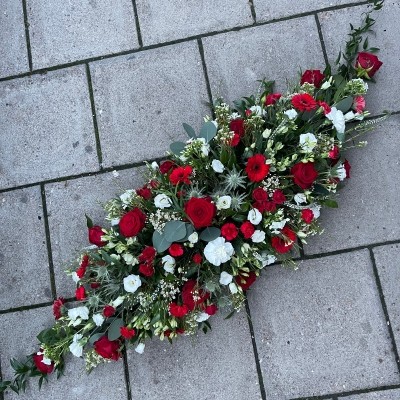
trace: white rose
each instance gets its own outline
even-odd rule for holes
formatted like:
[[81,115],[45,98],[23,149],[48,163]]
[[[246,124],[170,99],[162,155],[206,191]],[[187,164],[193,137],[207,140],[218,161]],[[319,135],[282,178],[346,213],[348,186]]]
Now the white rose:
[[253,243],[260,243],[264,241],[266,236],[265,232],[264,232],[260,230],[255,230],[255,231],[251,237]]
[[228,285],[232,282],[233,278],[234,277],[230,274],[224,271],[222,273],[221,271],[219,282],[222,285]]
[[262,218],[262,215],[259,210],[254,208],[255,209],[250,210],[248,214],[248,218],[247,218],[253,225],[257,225],[261,222]]
[[141,286],[141,280],[139,276],[131,274],[124,278],[123,281],[125,291],[129,292],[130,293],[135,293],[137,289]]
[[145,348],[145,344],[144,343],[140,343],[136,346],[135,350],[137,353],[142,354],[143,354]]
[[94,314],[92,318],[93,318],[93,320],[96,325],[97,326],[101,326],[103,324],[104,320],[104,318],[102,314],[96,313],[98,314]]
[[230,260],[232,255],[234,254],[234,250],[232,244],[224,241],[226,240],[222,237],[219,237],[214,240],[209,242],[206,246],[204,250],[204,254],[207,260],[212,264],[216,266],[220,266],[221,264]]
[[156,207],[161,209],[168,208],[171,206],[172,202],[170,198],[167,195],[163,194],[158,194],[154,199],[154,203]]
[[230,196],[222,196],[220,197],[219,197],[216,203],[216,206],[218,210],[225,209],[229,209],[231,206],[231,202],[232,200]]
[[284,114],[291,120],[295,119],[296,118],[298,114],[296,110],[294,109],[290,109],[284,112]]
[[163,267],[165,271],[170,273],[174,273],[174,268],[176,263],[175,258],[174,258],[169,255],[167,255],[163,257],[162,258]]
[[213,169],[216,173],[221,173],[223,172],[225,168],[221,161],[214,159],[211,164],[211,165]]
[[301,134],[299,143],[302,148],[302,150],[308,153],[312,151],[315,147],[317,144],[317,139],[314,134],[310,133],[305,133],[307,134]]

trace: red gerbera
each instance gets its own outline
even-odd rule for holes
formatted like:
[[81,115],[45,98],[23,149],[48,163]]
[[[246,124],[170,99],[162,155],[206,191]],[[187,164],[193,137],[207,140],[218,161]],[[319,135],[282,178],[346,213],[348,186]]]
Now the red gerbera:
[[184,167],[178,167],[173,170],[169,177],[170,182],[175,186],[181,183],[189,184],[191,183],[189,179],[189,177],[193,171],[191,166],[186,166]]
[[267,175],[269,171],[270,167],[269,165],[265,163],[266,159],[264,155],[260,154],[256,154],[248,159],[248,161],[245,170],[249,178],[253,182],[259,182],[263,180]]
[[317,107],[317,103],[315,99],[309,94],[308,93],[304,93],[302,94],[297,94],[292,97],[292,104],[297,110],[302,111],[310,111],[316,108]]

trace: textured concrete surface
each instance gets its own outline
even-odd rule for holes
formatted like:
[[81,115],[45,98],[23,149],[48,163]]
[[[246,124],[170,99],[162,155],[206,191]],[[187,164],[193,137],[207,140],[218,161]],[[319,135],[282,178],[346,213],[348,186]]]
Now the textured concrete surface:
[[29,15],[29,20],[33,65],[35,69],[71,62],[77,60],[123,51],[138,47],[138,43],[132,5],[131,0],[84,0],[74,1],[54,0],[50,1],[32,0],[27,0],[27,7]]
[[361,394],[347,397],[342,398],[345,400],[398,400],[400,397],[400,392],[399,388],[394,390],[388,390],[370,393]]
[[16,74],[28,71],[29,69],[26,44],[24,21],[22,9],[22,3],[14,0],[4,0],[1,2],[0,17],[0,78],[4,76]]
[[249,299],[257,346],[268,399],[287,399],[299,397],[321,395],[328,392],[337,392],[399,383],[399,376],[376,286],[368,250],[301,262],[298,271],[284,270],[279,266],[270,268],[259,283],[249,295]]

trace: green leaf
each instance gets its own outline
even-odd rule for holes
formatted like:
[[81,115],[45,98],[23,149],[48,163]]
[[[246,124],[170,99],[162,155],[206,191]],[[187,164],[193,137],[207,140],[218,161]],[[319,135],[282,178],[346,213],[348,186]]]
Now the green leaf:
[[325,187],[319,184],[315,184],[314,187],[314,193],[316,193],[324,195],[329,195],[330,193]]
[[104,337],[104,332],[100,332],[102,333],[97,333],[92,335],[89,339],[89,343],[93,345],[94,343],[95,342],[101,338],[103,335]]
[[321,205],[322,204],[327,207],[334,208],[338,208],[338,203],[336,201],[329,199],[325,199],[327,200],[321,201]]
[[158,314],[150,321],[150,325],[153,325],[161,319],[161,315],[159,314]]
[[190,138],[196,138],[196,134],[194,129],[189,125],[185,123],[183,123],[183,127],[185,131],[189,137]]
[[229,319],[235,314],[236,310],[233,310],[232,312],[227,315],[224,319],[227,320]]
[[337,139],[341,142],[343,142],[345,138],[345,133],[337,132],[336,135]]
[[153,245],[156,249],[158,253],[161,253],[168,249],[172,242],[169,242],[169,241],[164,234],[160,234],[159,232],[155,231],[154,232],[152,238]]
[[123,325],[124,327],[124,323],[122,319],[115,319],[110,326],[108,332],[108,339],[111,341],[118,339],[121,336],[120,329]]
[[200,235],[200,239],[204,241],[209,242],[219,237],[221,233],[221,231],[219,228],[213,227],[208,227],[202,231]]
[[351,107],[353,103],[353,98],[352,96],[348,96],[340,101],[333,106],[344,113],[346,113]]
[[93,222],[90,217],[85,214],[87,224],[87,228],[89,229],[93,227]]
[[163,234],[167,239],[170,242],[174,242],[182,239],[185,238],[187,231],[185,222],[181,221],[173,220],[175,221],[170,221],[166,223]]
[[182,142],[173,142],[170,146],[170,148],[171,152],[175,154],[175,155],[179,155],[184,149],[186,145]]
[[200,138],[204,138],[208,144],[215,136],[217,132],[217,129],[213,122],[209,121],[202,126],[199,136]]

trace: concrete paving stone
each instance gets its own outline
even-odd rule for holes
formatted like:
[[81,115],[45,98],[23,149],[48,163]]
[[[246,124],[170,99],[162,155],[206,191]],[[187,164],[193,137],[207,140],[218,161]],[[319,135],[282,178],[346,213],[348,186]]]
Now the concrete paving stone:
[[119,177],[115,177],[110,173],[46,185],[46,196],[49,219],[49,224],[57,292],[58,296],[70,297],[74,295],[75,285],[71,278],[64,273],[69,266],[70,262],[76,259],[81,249],[90,245],[88,241],[85,214],[91,217],[95,225],[107,226],[104,219],[105,213],[101,206],[105,202],[129,189],[135,189],[143,183],[142,168],[118,171]]
[[[299,69],[324,69],[324,60],[314,17],[310,16],[278,23],[265,25],[209,37],[203,39],[206,63],[212,92],[214,97],[223,96],[227,101],[231,102],[241,97],[256,93],[260,87],[260,83],[256,80],[266,79],[276,81],[276,90],[281,91],[286,89],[286,80],[297,81]],[[293,46],[293,37],[295,31],[297,37],[302,37],[302,46]],[[305,53],[304,48],[309,49]]]
[[[274,2],[267,0],[253,0],[257,18],[257,22],[268,21],[290,16],[322,9],[334,6],[339,6],[349,4],[350,0],[298,0],[294,3],[290,0],[282,0]],[[360,2],[364,0],[359,0],[357,1],[350,1],[353,3]]]
[[335,209],[323,209],[321,213],[320,224],[325,230],[323,234],[308,239],[308,244],[304,248],[306,254],[312,254],[326,252],[393,240],[400,239],[400,231],[399,216],[397,211],[398,197],[398,188],[400,184],[400,164],[398,158],[398,148],[400,141],[398,133],[400,126],[400,115],[392,115],[389,119],[377,125],[375,131],[366,135],[362,140],[367,140],[368,144],[366,148],[349,150],[346,156],[352,166],[350,179],[345,182],[344,188],[339,191],[337,197],[339,208]]
[[54,0],[50,2],[38,0],[27,0],[28,19],[29,23],[33,65],[34,69],[38,69],[88,58],[129,50],[138,47],[138,43],[133,8],[131,0],[86,0],[74,1]]
[[80,66],[47,73],[0,83],[0,124],[2,128],[2,144],[0,148],[0,189],[78,173],[97,170],[98,164],[87,82],[84,67]]
[[47,250],[40,188],[32,187],[0,194],[0,217],[2,228],[0,232],[0,266],[2,273],[2,277],[0,281],[0,310],[49,301],[52,299],[48,262]]
[[200,398],[204,400],[215,400],[248,399],[261,400],[259,385],[250,334],[246,315],[244,311],[225,321],[220,315],[209,320],[213,329],[206,334],[200,331],[197,337],[188,336],[180,338],[171,345],[166,341],[162,342],[157,338],[147,343],[143,355],[138,354],[132,350],[128,350],[128,360],[133,400],[156,400],[164,398],[171,400],[196,400]]
[[[367,108],[374,114],[379,114],[386,110],[395,111],[400,111],[400,97],[398,94],[398,87],[392,83],[398,81],[398,72],[400,68],[400,31],[398,28],[398,22],[400,18],[400,3],[397,1],[385,1],[383,9],[373,14],[373,18],[377,20],[373,28],[376,34],[369,34],[369,44],[373,47],[377,47],[381,49],[377,55],[384,63],[380,70],[376,73],[375,77],[377,84],[371,83],[369,88],[369,92],[366,97],[367,103]],[[366,5],[352,8],[320,13],[319,16],[325,43],[330,61],[333,64],[339,53],[339,48],[344,48],[349,30],[349,23],[353,23],[357,27],[361,21],[361,15],[366,9]]]
[[[26,393],[18,395],[11,391],[6,392],[4,400],[79,400],[91,398],[98,400],[127,400],[123,366],[122,361],[99,365],[89,376],[85,372],[84,360],[71,355],[66,358],[65,375],[58,380],[51,376],[48,384],[44,383],[41,391],[38,390],[37,378],[32,378],[28,385]],[[0,321],[2,328],[0,332],[0,347],[2,375],[5,380],[14,377],[8,360],[12,357],[22,360],[25,355],[38,351],[39,344],[36,338],[37,333],[46,328],[50,327],[54,320],[51,307],[46,307],[32,310],[0,315]]]
[[373,250],[380,279],[390,320],[397,345],[400,350],[400,293],[398,285],[400,281],[400,245],[396,244],[394,245],[388,245],[374,248]]
[[391,343],[374,278],[372,264],[367,250],[354,252],[301,262],[297,271],[279,266],[268,268],[260,281],[248,295],[256,341],[268,400],[279,400],[361,389],[399,383],[399,374],[391,347]]
[[182,121],[199,128],[203,117],[210,110],[202,103],[208,101],[207,93],[199,51],[196,42],[188,42],[142,52],[90,64],[103,156],[104,166],[119,165],[164,156],[171,142],[188,138],[182,127]]
[[248,25],[253,23],[250,6],[247,1],[239,0],[222,0],[218,1],[208,0],[188,0],[184,2],[173,0],[136,0],[140,26],[144,45],[166,42],[209,32],[218,31],[244,25]]
[[347,400],[398,400],[400,397],[400,389],[395,389],[393,390],[388,390],[376,392],[360,394],[359,395],[355,395],[348,397],[343,397],[345,398],[340,397],[340,399]]
[[0,78],[2,77],[9,76],[28,71],[29,67],[27,55],[27,47],[25,35],[24,19],[23,15],[22,2],[13,0],[3,0],[1,4],[0,19],[0,37],[3,37],[0,41]]

